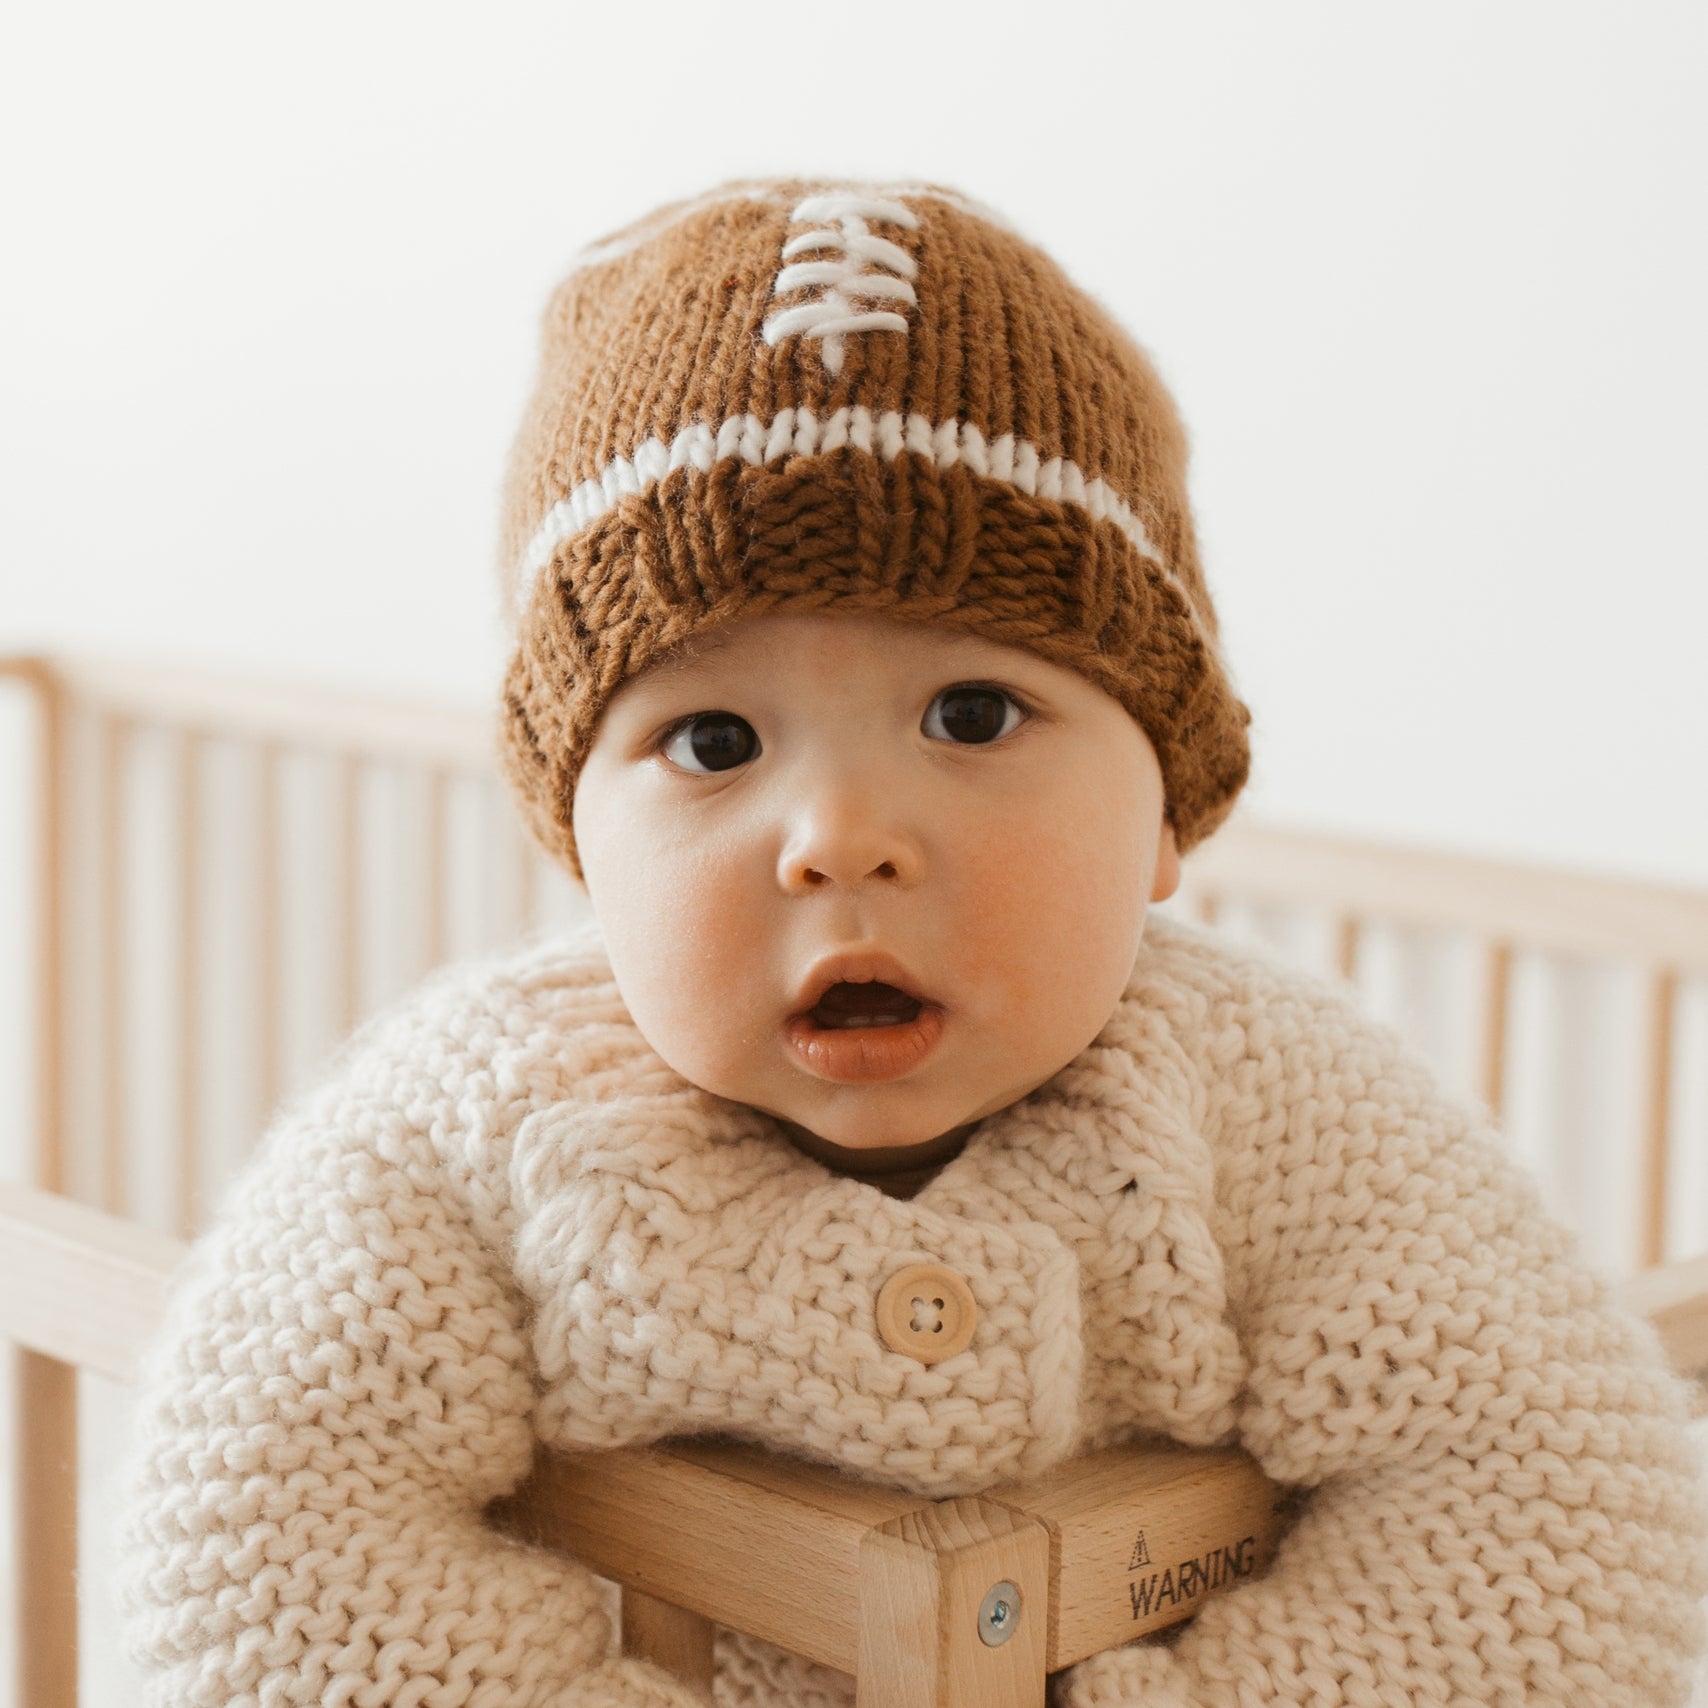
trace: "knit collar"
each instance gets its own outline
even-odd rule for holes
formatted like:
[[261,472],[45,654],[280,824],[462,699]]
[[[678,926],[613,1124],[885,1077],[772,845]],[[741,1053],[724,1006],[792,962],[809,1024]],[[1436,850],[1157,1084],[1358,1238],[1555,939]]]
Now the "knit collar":
[[[1161,956],[1141,954],[1131,984],[1096,1041],[1040,1088],[982,1122],[962,1149],[912,1199],[888,1199],[875,1184],[835,1174],[796,1149],[773,1117],[689,1085],[649,1048],[603,970],[549,1029],[558,1095],[520,1122],[508,1151],[509,1197],[517,1214],[516,1273],[537,1306],[536,1343],[548,1389],[542,1436],[575,1447],[731,1426],[761,1442],[849,1459],[771,1401],[748,1417],[742,1385],[821,1380],[837,1393],[814,1408],[831,1434],[855,1417],[882,1475],[943,1493],[1038,1469],[1093,1441],[1152,1431],[1199,1444],[1229,1439],[1245,1365],[1226,1315],[1222,1252],[1212,1233],[1214,1185],[1202,1087],[1180,1032],[1183,1012]],[[970,1353],[930,1371],[888,1358],[871,1337],[871,1298],[889,1270],[916,1260],[943,1262],[985,1289],[992,1315]],[[1013,1452],[891,1452],[893,1406],[916,1390],[945,1419],[954,1415],[943,1381],[959,1364],[968,1404],[1008,1420],[997,1430],[968,1418],[967,1438],[1010,1444]],[[784,1345],[800,1349],[782,1374],[766,1353]]]
[[842,1147],[792,1128],[787,1133],[789,1143],[839,1177],[856,1179],[873,1185],[892,1196],[911,1197],[961,1152],[979,1123],[973,1121],[917,1146],[866,1150]]

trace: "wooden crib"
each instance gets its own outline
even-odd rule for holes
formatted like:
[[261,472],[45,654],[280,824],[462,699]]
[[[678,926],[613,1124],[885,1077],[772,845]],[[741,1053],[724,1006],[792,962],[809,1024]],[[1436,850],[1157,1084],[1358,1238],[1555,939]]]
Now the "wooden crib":
[[[17,912],[29,945],[16,998],[27,1029],[0,1220],[0,1331],[17,1343],[9,1385],[16,1545],[10,1557],[16,1703],[66,1708],[78,1700],[79,1639],[100,1633],[87,1593],[97,1579],[76,1524],[91,1381],[123,1380],[177,1258],[276,1107],[356,1020],[442,960],[498,949],[575,917],[585,902],[526,845],[494,770],[492,724],[483,714],[103,660],[0,658],[10,786],[0,820],[22,829]],[[1708,1367],[1708,893],[1300,834],[1234,822],[1188,860],[1181,894],[1168,904],[1356,984],[1368,1006],[1413,1036],[1453,1089],[1487,1103],[1593,1259],[1620,1276],[1684,1370]],[[715,1609],[672,1590],[671,1562],[652,1561],[625,1598],[625,1642],[703,1678]],[[805,1506],[806,1552],[854,1548],[876,1522],[767,1468],[699,1449],[680,1458],[683,1488],[708,1475]],[[1173,1483],[1186,1509],[1259,1513],[1265,1491],[1196,1464]],[[854,1655],[859,1627],[818,1638],[823,1654]],[[722,1616],[767,1635],[760,1598]],[[1067,1556],[1048,1512],[1053,1598]],[[120,1676],[83,1642],[85,1672],[97,1683]],[[838,1542],[826,1543],[812,1515],[839,1512]],[[596,1537],[552,1532],[592,1560]],[[1057,1514],[1090,1497],[1056,1488]]]

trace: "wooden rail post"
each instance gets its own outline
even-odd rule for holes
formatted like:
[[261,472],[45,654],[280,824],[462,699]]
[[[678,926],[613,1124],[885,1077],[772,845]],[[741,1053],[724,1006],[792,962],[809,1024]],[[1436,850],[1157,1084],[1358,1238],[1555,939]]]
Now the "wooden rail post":
[[649,1660],[710,1696],[713,1687],[715,1623],[710,1619],[629,1586],[621,1590],[621,1646],[624,1653]]
[[[18,1347],[13,1353],[19,1420],[19,1457],[13,1473],[18,1571],[14,1615],[18,1634],[17,1701],[32,1708],[76,1708],[78,1697],[76,1572],[77,1562],[77,1371],[31,1347]],[[29,1185],[58,1194],[66,1189],[64,1009],[66,699],[49,665],[39,660],[19,660],[12,669],[34,695],[36,718],[36,842],[35,1047],[38,1062],[35,1151],[26,1161]]]
[[1003,1506],[976,1498],[939,1501],[899,1516],[866,1533],[860,1553],[857,1708],[1043,1708],[1046,1688],[1049,1536],[1044,1526]]

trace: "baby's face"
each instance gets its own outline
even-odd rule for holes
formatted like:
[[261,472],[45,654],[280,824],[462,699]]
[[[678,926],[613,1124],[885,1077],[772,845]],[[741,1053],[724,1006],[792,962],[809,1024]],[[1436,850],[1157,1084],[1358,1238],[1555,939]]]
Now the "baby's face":
[[1131,975],[1148,902],[1173,893],[1179,868],[1155,750],[1128,711],[1082,676],[1026,652],[943,628],[838,614],[771,613],[728,623],[623,685],[605,711],[578,783],[572,819],[585,879],[623,999],[647,1042],[677,1073],[706,1090],[772,1113],[804,1137],[862,1151],[924,1145],[1012,1104],[1070,1062],[1102,1029]]

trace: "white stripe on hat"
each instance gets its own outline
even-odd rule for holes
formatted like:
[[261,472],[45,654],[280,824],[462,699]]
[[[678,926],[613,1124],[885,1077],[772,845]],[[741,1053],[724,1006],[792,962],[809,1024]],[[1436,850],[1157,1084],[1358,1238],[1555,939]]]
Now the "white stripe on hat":
[[622,496],[642,494],[672,471],[687,465],[708,474],[715,463],[738,460],[757,466],[797,455],[823,454],[848,445],[892,461],[906,449],[946,469],[963,462],[972,472],[1025,493],[1075,505],[1097,519],[1111,521],[1145,558],[1168,570],[1166,561],[1131,506],[1099,477],[1088,480],[1073,461],[1056,456],[1041,462],[1036,446],[1007,433],[987,442],[977,426],[955,420],[934,424],[921,414],[873,413],[864,406],[844,406],[821,422],[811,410],[786,408],[768,424],[750,413],[726,419],[715,431],[703,422],[686,427],[667,446],[654,435],[628,458],[614,457],[596,476],[580,483],[546,513],[529,542],[521,565],[524,581],[531,580],[551,559],[560,546],[612,509]]

